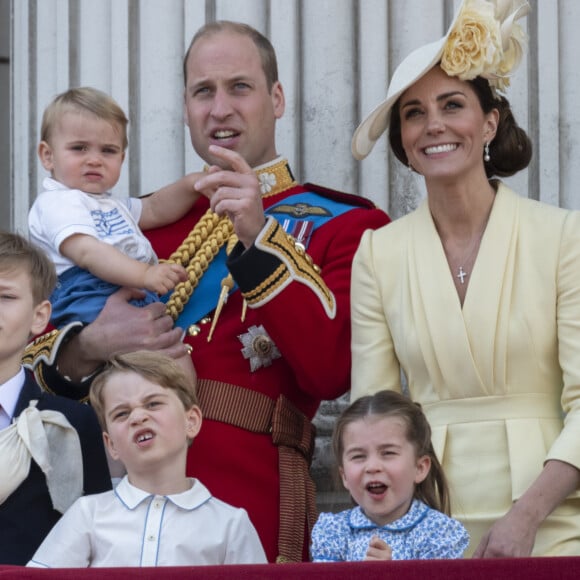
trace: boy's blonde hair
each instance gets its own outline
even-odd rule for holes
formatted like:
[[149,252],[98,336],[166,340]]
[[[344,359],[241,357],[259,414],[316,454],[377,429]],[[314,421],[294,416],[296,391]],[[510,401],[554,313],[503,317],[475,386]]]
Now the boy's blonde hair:
[[0,272],[4,273],[16,270],[26,271],[30,278],[33,300],[35,306],[48,299],[55,287],[57,281],[57,277],[54,265],[41,248],[35,245],[19,234],[0,231]]
[[53,129],[66,112],[87,112],[92,114],[96,117],[120,128],[124,151],[128,144],[127,130],[128,120],[123,110],[113,98],[100,90],[90,87],[80,87],[68,90],[56,96],[44,111],[41,127],[41,140],[50,144],[50,140]]
[[111,377],[120,373],[134,373],[157,385],[174,391],[186,410],[191,409],[194,405],[198,405],[195,381],[188,377],[178,364],[171,358],[153,351],[142,350],[124,354],[115,355],[105,364],[103,369],[94,380],[90,389],[90,402],[104,431],[107,431],[106,416],[106,411],[104,407],[104,389]]

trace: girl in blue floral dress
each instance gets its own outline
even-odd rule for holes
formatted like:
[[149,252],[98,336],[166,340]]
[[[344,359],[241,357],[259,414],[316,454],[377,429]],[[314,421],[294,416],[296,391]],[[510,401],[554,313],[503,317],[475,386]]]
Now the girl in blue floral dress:
[[321,513],[312,532],[311,557],[314,562],[407,559],[461,558],[469,542],[469,536],[461,523],[449,516],[449,492],[441,466],[433,450],[430,426],[419,404],[394,391],[382,391],[370,396],[362,397],[349,406],[338,419],[334,430],[333,446],[343,483],[357,506],[337,514]]

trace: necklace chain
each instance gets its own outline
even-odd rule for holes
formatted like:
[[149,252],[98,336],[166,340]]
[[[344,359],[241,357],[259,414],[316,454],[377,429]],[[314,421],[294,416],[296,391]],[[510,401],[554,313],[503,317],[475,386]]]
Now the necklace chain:
[[459,265],[456,276],[459,279],[461,284],[465,284],[465,278],[469,275],[469,271],[464,270],[463,264],[469,264],[469,263],[479,247],[482,238],[486,228],[488,219],[486,219],[482,228],[478,235],[475,238],[471,246],[468,251],[469,253],[460,261],[463,263]]

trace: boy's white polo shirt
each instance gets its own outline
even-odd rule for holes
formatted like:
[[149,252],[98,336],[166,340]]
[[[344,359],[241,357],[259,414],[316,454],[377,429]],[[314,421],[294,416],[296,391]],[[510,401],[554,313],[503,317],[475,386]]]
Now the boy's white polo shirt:
[[192,487],[185,492],[167,496],[153,495],[131,485],[126,475],[113,491],[79,498],[57,523],[27,565],[37,567],[121,567],[238,564],[267,562],[266,557],[256,531],[244,509],[234,507],[211,496],[209,490],[198,480],[192,479]]

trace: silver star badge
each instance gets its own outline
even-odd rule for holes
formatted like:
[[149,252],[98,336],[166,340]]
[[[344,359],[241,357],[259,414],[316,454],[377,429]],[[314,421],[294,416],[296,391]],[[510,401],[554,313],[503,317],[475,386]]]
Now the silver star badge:
[[282,357],[280,352],[262,325],[258,326],[254,325],[248,329],[248,332],[238,336],[243,346],[241,351],[245,359],[249,359],[252,372],[262,367],[267,367],[271,365],[273,360]]

